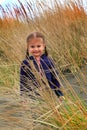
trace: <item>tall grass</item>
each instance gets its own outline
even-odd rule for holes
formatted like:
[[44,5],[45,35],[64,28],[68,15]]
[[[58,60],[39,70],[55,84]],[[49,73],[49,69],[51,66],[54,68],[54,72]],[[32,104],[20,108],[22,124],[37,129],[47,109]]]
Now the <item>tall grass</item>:
[[[17,127],[20,129],[29,129],[34,130],[32,129],[39,130],[37,129],[45,130],[58,129],[63,130],[70,130],[72,129],[77,130],[81,129],[86,130],[87,128],[87,103],[87,77],[87,73],[86,68],[84,73],[84,67],[82,66],[86,67],[86,63],[87,55],[87,29],[86,31],[87,25],[87,15],[85,11],[81,1],[77,0],[78,1],[73,1],[66,3],[63,6],[60,2],[54,1],[54,6],[51,0],[51,7],[45,2],[37,2],[35,6],[32,6],[34,3],[25,2],[24,6],[20,0],[18,0],[20,5],[21,6],[15,5],[11,8],[4,9],[4,8],[0,6],[2,14],[2,18],[0,18],[0,57],[1,62],[0,69],[0,77],[1,97],[4,93],[5,98],[12,98],[12,101],[2,106],[2,110],[3,109],[10,106],[13,108],[9,108],[9,111],[5,112],[3,116],[1,114],[1,119],[2,119],[8,122],[11,122],[10,127]],[[45,79],[46,86],[42,83],[39,75],[35,73],[38,81],[41,85],[41,89],[36,90],[42,95],[41,99],[36,98],[35,102],[29,99],[30,98],[25,97],[27,101],[25,105],[21,105],[20,101],[19,82],[19,71],[21,62],[24,57],[25,59],[26,43],[26,38],[29,33],[35,30],[39,31],[44,34],[46,38],[46,42],[48,50],[50,56],[52,56],[55,62],[57,68],[59,72],[58,80],[60,81],[65,97],[65,101],[61,103],[54,93],[49,89],[49,86]],[[62,74],[66,71],[67,72],[68,69],[70,73]],[[18,111],[21,113],[21,117],[18,115]],[[12,116],[13,112],[17,117]],[[85,95],[83,99],[81,93]],[[48,87],[45,89],[47,85]]]

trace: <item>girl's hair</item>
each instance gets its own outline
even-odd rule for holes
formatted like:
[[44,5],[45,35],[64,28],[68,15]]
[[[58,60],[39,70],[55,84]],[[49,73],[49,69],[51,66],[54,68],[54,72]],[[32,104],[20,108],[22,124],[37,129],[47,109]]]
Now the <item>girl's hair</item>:
[[[26,57],[27,59],[29,57],[28,44],[31,39],[36,38],[42,38],[43,40],[44,45],[45,43],[45,37],[39,32],[34,32],[32,33],[28,36],[26,40],[27,44]],[[48,51],[47,53],[46,45],[45,47],[45,55],[48,56]]]

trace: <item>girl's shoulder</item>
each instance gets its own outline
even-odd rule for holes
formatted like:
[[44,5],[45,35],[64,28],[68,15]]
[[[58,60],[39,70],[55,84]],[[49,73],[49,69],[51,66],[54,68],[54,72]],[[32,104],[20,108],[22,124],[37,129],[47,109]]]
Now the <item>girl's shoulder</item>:
[[50,59],[50,57],[44,54],[41,56],[41,60],[46,61],[44,62],[48,62]]
[[48,65],[50,65],[54,66],[54,62],[52,58],[52,57],[44,55],[41,56],[42,61],[46,63]]
[[28,57],[30,58],[25,58],[21,63],[22,66],[25,65],[29,66],[29,60],[32,58]]
[[28,65],[28,61],[29,60],[25,59],[20,63],[23,65]]

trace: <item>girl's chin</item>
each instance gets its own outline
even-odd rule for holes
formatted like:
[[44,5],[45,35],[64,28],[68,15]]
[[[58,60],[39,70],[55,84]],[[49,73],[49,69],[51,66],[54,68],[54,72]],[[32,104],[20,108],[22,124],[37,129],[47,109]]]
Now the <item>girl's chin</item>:
[[42,55],[40,54],[33,54],[34,57],[40,57]]
[[42,55],[36,55],[33,57],[38,58]]

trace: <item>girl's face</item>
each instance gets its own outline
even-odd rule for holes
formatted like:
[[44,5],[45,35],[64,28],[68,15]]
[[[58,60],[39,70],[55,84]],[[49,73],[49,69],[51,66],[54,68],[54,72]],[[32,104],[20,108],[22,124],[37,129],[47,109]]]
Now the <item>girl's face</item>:
[[43,39],[41,38],[34,38],[30,40],[28,44],[28,49],[30,54],[36,58],[40,58],[41,54],[42,55],[45,48],[45,44],[43,43]]

